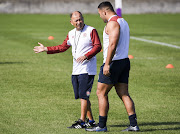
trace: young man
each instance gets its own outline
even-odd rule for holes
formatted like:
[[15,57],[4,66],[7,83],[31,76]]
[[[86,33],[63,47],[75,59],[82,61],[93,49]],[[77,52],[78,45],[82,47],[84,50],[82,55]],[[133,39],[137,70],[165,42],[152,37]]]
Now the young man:
[[130,96],[128,92],[128,81],[130,66],[130,62],[128,57],[129,41],[130,36],[129,33],[129,27],[127,22],[122,18],[116,15],[112,6],[111,3],[106,1],[107,2],[102,2],[98,7],[98,11],[100,16],[105,23],[107,23],[107,24],[104,29],[103,36],[103,46],[104,64],[101,66],[99,76],[97,88],[97,93],[99,104],[99,126],[93,128],[85,129],[88,131],[107,131],[106,122],[107,122],[107,118],[109,107],[108,97],[108,93],[112,88],[114,86],[117,94],[123,102],[127,111],[128,115],[129,115],[130,125],[127,129],[123,130],[124,131],[139,131],[139,128],[137,124],[136,117],[135,109],[133,101]]
[[[65,51],[72,46],[73,66],[72,77],[72,83],[74,91],[75,96],[75,100],[80,98],[81,104],[81,118],[69,127],[67,128],[84,128],[87,126],[95,126],[95,122],[92,115],[91,108],[91,104],[89,100],[89,98],[94,79],[94,77],[96,74],[96,56],[95,56],[101,49],[101,45],[99,37],[97,32],[96,29],[90,26],[84,24],[84,20],[82,14],[78,11],[74,11],[70,16],[71,19],[70,22],[75,28],[69,32],[66,38],[62,44],[62,45],[55,46],[51,47],[44,47],[44,45],[40,43],[37,43],[41,46],[36,46],[34,49],[35,53],[38,53],[46,51],[49,54],[59,53]],[[86,114],[89,120],[89,121],[85,123],[86,116]]]

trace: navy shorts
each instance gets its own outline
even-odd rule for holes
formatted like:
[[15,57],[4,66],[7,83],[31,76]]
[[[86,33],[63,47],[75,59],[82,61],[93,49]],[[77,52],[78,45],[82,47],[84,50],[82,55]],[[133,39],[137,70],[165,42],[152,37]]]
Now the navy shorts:
[[98,82],[108,84],[124,83],[127,83],[128,84],[129,75],[130,67],[130,63],[129,58],[125,58],[127,59],[116,60],[111,62],[110,67],[110,71],[111,75],[110,76],[106,76],[103,74],[103,70],[104,64],[100,67],[100,71],[99,75]]
[[77,98],[83,99],[87,99],[85,100],[89,99],[89,98],[91,91],[94,79],[94,76],[96,75],[81,74],[79,75],[72,75],[72,83],[74,91],[75,99],[79,99]]

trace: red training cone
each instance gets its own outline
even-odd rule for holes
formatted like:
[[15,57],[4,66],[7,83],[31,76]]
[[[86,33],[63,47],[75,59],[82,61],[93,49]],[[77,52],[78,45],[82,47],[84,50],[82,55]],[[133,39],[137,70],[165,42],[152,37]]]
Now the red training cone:
[[173,68],[175,67],[171,64],[169,64],[165,67],[168,68]]
[[130,59],[133,59],[135,57],[132,55],[128,55],[129,60]]
[[49,40],[53,40],[55,38],[53,36],[49,36],[48,38]]

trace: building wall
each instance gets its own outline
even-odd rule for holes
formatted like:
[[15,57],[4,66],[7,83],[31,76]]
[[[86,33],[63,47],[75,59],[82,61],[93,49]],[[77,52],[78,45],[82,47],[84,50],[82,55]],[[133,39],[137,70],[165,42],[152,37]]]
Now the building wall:
[[[0,0],[0,13],[36,13],[61,14],[65,14],[70,13],[73,11],[78,10],[82,12],[83,13],[93,13],[91,14],[97,13],[97,7],[102,0]],[[123,2],[122,14],[129,14],[150,13],[180,13],[180,0],[122,0]],[[109,0],[113,5],[114,7],[115,0]]]

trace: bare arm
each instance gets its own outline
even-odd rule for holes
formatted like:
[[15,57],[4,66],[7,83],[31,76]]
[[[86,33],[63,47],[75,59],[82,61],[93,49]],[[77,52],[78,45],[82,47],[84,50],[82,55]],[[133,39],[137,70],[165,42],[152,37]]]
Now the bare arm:
[[109,43],[107,55],[106,61],[103,69],[103,73],[105,76],[109,76],[110,74],[110,63],[111,63],[115,53],[117,45],[119,40],[120,32],[120,27],[118,23],[114,21],[109,21],[111,22],[108,22],[106,29],[106,31],[109,36]]

